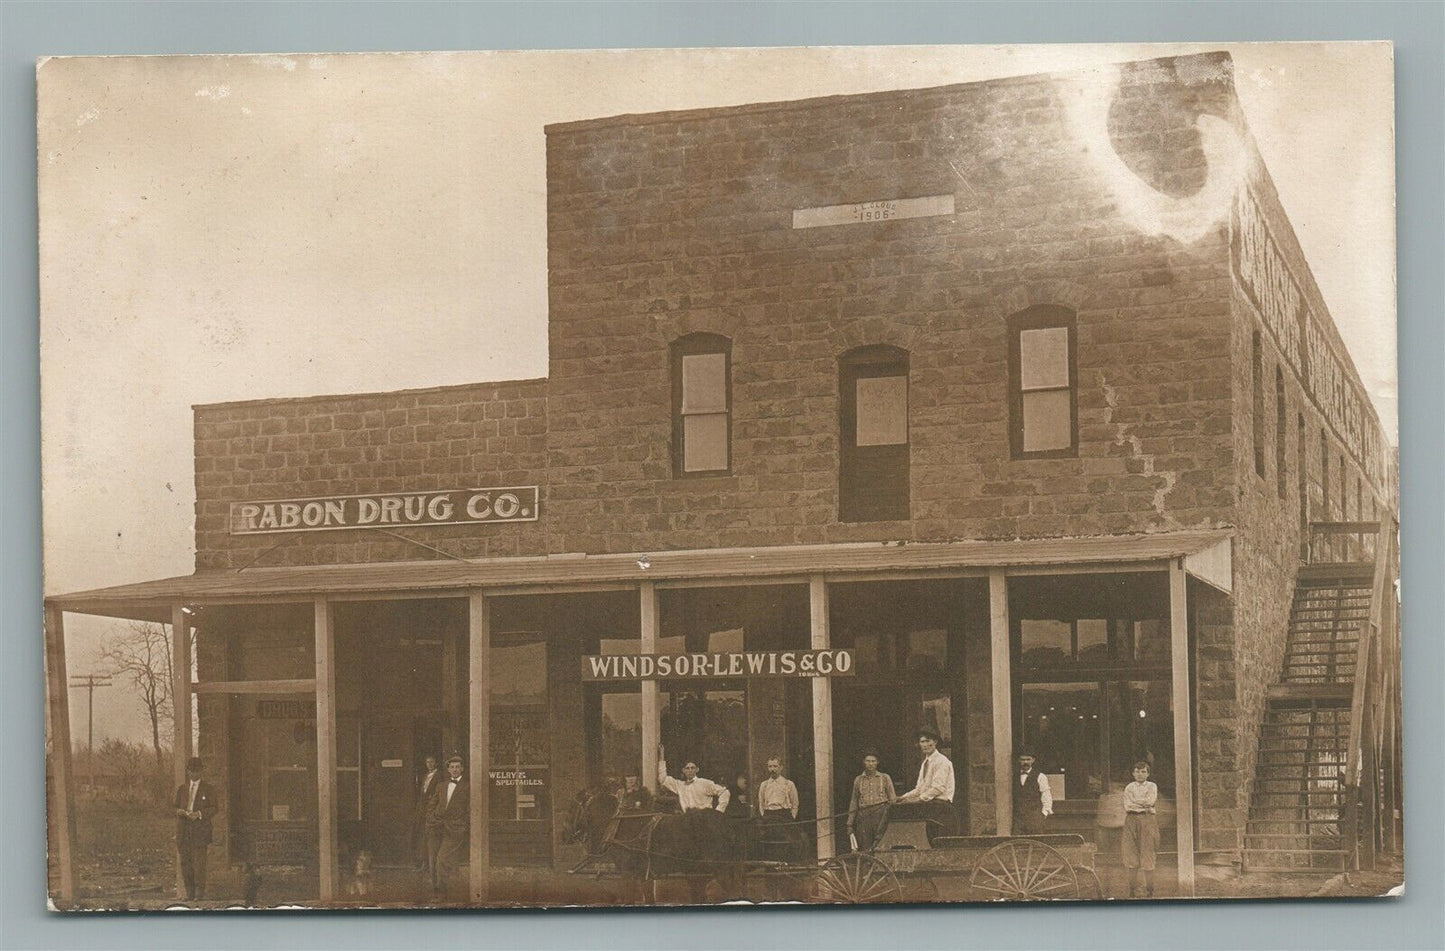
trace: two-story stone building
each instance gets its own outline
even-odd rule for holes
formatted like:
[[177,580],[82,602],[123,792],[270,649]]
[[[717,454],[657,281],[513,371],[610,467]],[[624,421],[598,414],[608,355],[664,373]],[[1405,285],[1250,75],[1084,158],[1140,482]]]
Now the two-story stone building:
[[[1152,761],[1182,894],[1192,893],[1196,863],[1319,867],[1356,859],[1345,826],[1357,803],[1398,803],[1398,641],[1380,577],[1389,575],[1397,506],[1382,428],[1320,295],[1242,116],[1225,53],[1125,64],[1116,70],[565,123],[548,127],[549,376],[415,391],[250,401],[195,407],[196,569],[193,575],[49,598],[53,688],[65,611],[159,620],[196,631],[195,683],[185,638],[177,638],[178,689],[199,695],[199,751],[223,791],[220,846],[230,860],[317,862],[323,901],[338,894],[338,857],[366,847],[382,862],[407,862],[415,776],[423,755],[462,751],[472,772],[472,868],[571,864],[561,819],[578,790],[608,778],[654,786],[659,749],[725,783],[779,755],[815,822],[819,858],[845,847],[840,821],[862,749],[875,748],[902,790],[918,771],[917,728],[936,729],[958,772],[957,817],[968,834],[1009,834],[1015,751],[1030,748],[1052,778],[1057,824],[1117,849],[1106,808],[1139,757]],[[1370,841],[1393,844],[1394,823],[1378,820]],[[472,874],[474,898],[485,899],[488,875]]]

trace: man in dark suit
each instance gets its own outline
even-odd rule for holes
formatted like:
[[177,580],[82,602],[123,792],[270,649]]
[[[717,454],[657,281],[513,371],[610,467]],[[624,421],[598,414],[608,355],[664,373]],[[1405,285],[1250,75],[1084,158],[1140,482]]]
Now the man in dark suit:
[[432,853],[430,845],[427,821],[430,803],[443,774],[439,767],[437,757],[428,754],[424,759],[425,771],[418,783],[414,811],[412,834],[412,842],[418,868],[426,872],[429,882],[434,877],[434,870],[430,861]]
[[467,782],[463,776],[463,761],[459,755],[452,755],[447,762],[448,777],[438,784],[429,809],[427,823],[429,835],[429,860],[434,870],[432,881],[434,893],[451,895],[456,887],[457,869],[468,861],[470,808]]
[[178,859],[187,899],[193,901],[203,899],[206,880],[207,851],[212,839],[212,819],[217,809],[213,787],[202,778],[203,764],[201,758],[193,757],[187,762],[186,773],[187,780],[178,787],[174,799]]

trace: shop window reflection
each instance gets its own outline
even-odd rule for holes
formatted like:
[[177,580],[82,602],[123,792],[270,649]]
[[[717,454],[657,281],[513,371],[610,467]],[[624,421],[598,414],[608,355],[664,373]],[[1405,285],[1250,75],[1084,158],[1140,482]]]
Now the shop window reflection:
[[1100,729],[1101,685],[1092,683],[1025,684],[1022,699],[1024,747],[1035,753],[1043,772],[1047,773],[1058,798],[1081,798],[1098,796],[1104,789],[1105,780],[1100,757]]

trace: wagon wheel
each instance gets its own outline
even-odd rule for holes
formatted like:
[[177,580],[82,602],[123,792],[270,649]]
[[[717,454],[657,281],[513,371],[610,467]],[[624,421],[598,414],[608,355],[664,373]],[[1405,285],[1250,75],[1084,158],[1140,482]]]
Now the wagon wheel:
[[1098,901],[1104,898],[1102,883],[1095,870],[1086,866],[1074,866],[1074,870],[1078,880],[1078,898],[1087,901]]
[[985,900],[1047,900],[1079,897],[1079,886],[1075,870],[1065,857],[1051,847],[1030,839],[1014,839],[994,847],[982,855],[975,866],[969,883],[978,896]]
[[898,881],[890,868],[876,858],[862,853],[850,853],[829,860],[820,867],[813,880],[813,894],[818,901],[844,903],[896,902],[902,900],[902,891]]

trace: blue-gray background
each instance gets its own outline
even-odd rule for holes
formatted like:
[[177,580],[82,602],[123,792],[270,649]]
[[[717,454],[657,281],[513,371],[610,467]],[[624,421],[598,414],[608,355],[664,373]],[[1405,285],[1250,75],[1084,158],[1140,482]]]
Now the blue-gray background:
[[[1445,947],[1445,888],[1442,884],[1442,690],[1445,680],[1442,646],[1442,421],[1445,368],[1442,215],[1442,59],[1445,55],[1445,3],[885,3],[205,3],[171,2],[33,3],[0,1],[0,346],[0,523],[4,526],[1,564],[0,759],[7,777],[0,789],[0,948],[415,948],[439,946],[509,948],[925,948]],[[1391,39],[1396,44],[1399,241],[1399,305],[1406,726],[1407,897],[1396,901],[1211,903],[1084,907],[537,912],[466,914],[312,914],[49,916],[44,911],[43,687],[40,628],[40,512],[34,106],[34,61],[38,56],[234,52],[972,43]]]

